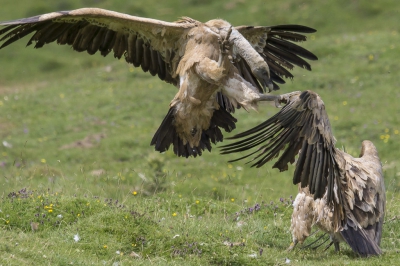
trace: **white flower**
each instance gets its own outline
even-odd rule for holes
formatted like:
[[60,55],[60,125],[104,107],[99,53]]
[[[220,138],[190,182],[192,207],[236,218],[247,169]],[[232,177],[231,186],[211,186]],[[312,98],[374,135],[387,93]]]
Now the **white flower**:
[[3,141],[2,143],[4,147],[8,148],[12,148],[12,144],[6,141]]
[[80,238],[78,234],[77,234],[75,235],[74,236],[74,241],[77,242],[81,239]]
[[291,260],[287,258],[285,258],[285,263],[288,264],[292,261]]
[[64,217],[60,214],[56,216],[58,217],[57,218],[61,219],[62,218]]
[[243,227],[241,226],[246,225],[246,222],[242,221],[238,221],[240,222],[237,222],[237,227]]
[[116,252],[117,255],[120,255],[120,251],[118,249]]
[[138,175],[143,181],[147,182],[148,180],[145,175],[144,173],[138,173]]
[[257,256],[257,254],[255,253],[251,254],[247,256],[251,258],[256,258]]

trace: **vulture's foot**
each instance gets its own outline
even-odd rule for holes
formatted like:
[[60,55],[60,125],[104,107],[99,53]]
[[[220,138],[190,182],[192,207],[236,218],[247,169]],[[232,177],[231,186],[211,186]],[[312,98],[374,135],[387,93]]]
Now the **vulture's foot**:
[[278,108],[282,107],[281,106],[280,104],[282,103],[286,104],[290,102],[291,97],[298,95],[302,92],[299,91],[289,93],[280,95],[261,94],[259,96],[261,97],[257,100],[260,101],[271,101],[275,102],[275,106]]
[[218,63],[218,66],[221,67],[225,56],[230,54],[229,53],[232,45],[232,43],[229,39],[232,31],[232,27],[230,27],[224,39],[219,38],[218,40],[220,47],[220,51]]
[[335,251],[338,252],[340,252],[340,249],[339,242],[334,242]]
[[286,93],[284,94],[278,95],[277,99],[274,100],[276,109],[277,108],[281,108],[282,107],[281,103],[288,104],[290,102],[290,98],[294,96],[298,95],[302,92],[300,91],[295,91],[293,92]]
[[292,251],[294,249],[298,242],[297,241],[293,241],[295,242],[292,242],[288,248],[285,250],[288,252]]
[[296,92],[292,92],[280,95],[279,96],[275,102],[275,106],[278,108],[283,107],[280,104],[282,103],[287,104],[291,101],[291,97],[301,94],[301,91],[294,91]]

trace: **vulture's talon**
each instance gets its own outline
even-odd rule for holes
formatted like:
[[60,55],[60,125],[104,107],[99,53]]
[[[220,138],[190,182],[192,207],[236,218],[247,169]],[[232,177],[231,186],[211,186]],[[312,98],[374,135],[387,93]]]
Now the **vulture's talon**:
[[231,42],[229,39],[232,31],[232,27],[230,27],[224,39],[218,38],[218,42],[220,46],[220,50],[223,55],[228,54],[231,48],[232,43]]
[[277,108],[281,108],[283,106],[280,105],[281,101],[281,100],[282,99],[278,98],[273,102],[275,103],[275,107]]
[[301,93],[301,91],[297,91],[288,93],[280,95],[279,96],[279,101],[278,99],[279,103],[289,104],[287,103],[291,102],[291,98],[294,96],[300,95]]

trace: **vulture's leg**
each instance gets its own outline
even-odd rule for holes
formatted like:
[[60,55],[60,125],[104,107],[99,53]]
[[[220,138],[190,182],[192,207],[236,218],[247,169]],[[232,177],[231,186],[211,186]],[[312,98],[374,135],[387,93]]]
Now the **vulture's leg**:
[[285,250],[289,252],[293,250],[297,244],[299,242],[295,241],[293,242],[292,242],[288,248]]
[[335,251],[338,252],[340,252],[340,249],[339,242],[334,242]]
[[290,102],[290,98],[297,95],[301,93],[300,91],[294,91],[296,92],[292,92],[280,95],[274,95],[264,94],[260,95],[260,97],[258,101],[274,101],[277,108],[281,107],[280,103],[284,103],[286,104]]
[[220,46],[220,51],[219,55],[218,66],[221,67],[225,58],[224,57],[229,54],[231,47],[231,43],[229,39],[232,31],[232,27],[230,27],[227,33],[227,34],[223,40],[219,39],[218,41]]

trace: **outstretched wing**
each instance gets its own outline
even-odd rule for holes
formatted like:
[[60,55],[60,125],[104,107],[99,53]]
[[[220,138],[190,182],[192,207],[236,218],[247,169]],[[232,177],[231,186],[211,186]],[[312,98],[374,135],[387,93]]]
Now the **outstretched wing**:
[[73,49],[80,52],[85,51],[92,55],[99,51],[104,57],[112,51],[117,59],[124,56],[127,62],[137,67],[141,66],[145,72],[149,71],[153,76],[157,74],[161,80],[177,85],[179,81],[175,74],[176,67],[180,58],[179,49],[181,44],[180,40],[188,29],[195,26],[196,20],[184,19],[176,23],[171,23],[153,19],[137,17],[97,8],[83,8],[78,10],[55,12],[28,18],[10,21],[0,22],[0,26],[5,26],[0,32],[1,49],[29,34],[34,33],[26,45],[30,45],[35,41],[35,48],[40,48],[47,43],[56,42],[63,45],[71,45]]
[[[316,93],[309,91],[305,91],[300,94],[291,97],[288,103],[275,115],[261,124],[247,131],[234,136],[229,139],[234,139],[245,138],[242,140],[222,147],[223,154],[245,151],[255,147],[259,147],[255,151],[234,161],[246,158],[252,155],[257,154],[251,161],[253,166],[260,167],[269,161],[279,156],[278,160],[272,167],[284,171],[288,169],[288,163],[294,163],[296,155],[300,155],[299,156],[293,178],[293,184],[301,183],[302,187],[309,186],[310,192],[316,198],[321,198],[327,190],[328,203],[334,201],[341,205],[342,198],[333,187],[340,185],[340,175],[335,158],[335,139],[332,134],[331,128],[324,104],[320,97]],[[283,155],[278,156],[283,149]]]
[[[263,58],[267,63],[270,69],[270,77],[274,86],[274,91],[279,89],[279,84],[283,84],[286,82],[281,78],[294,78],[290,71],[296,65],[311,71],[311,65],[304,59],[313,60],[318,60],[317,56],[293,42],[297,42],[306,41],[306,37],[303,33],[313,33],[317,31],[312,28],[300,25],[279,25],[275,26],[259,26],[255,27],[251,26],[240,26],[236,28],[249,42],[253,47]],[[238,60],[236,66],[243,77],[244,78],[255,86],[262,92],[263,90],[257,81],[256,77],[252,73],[245,60]]]

